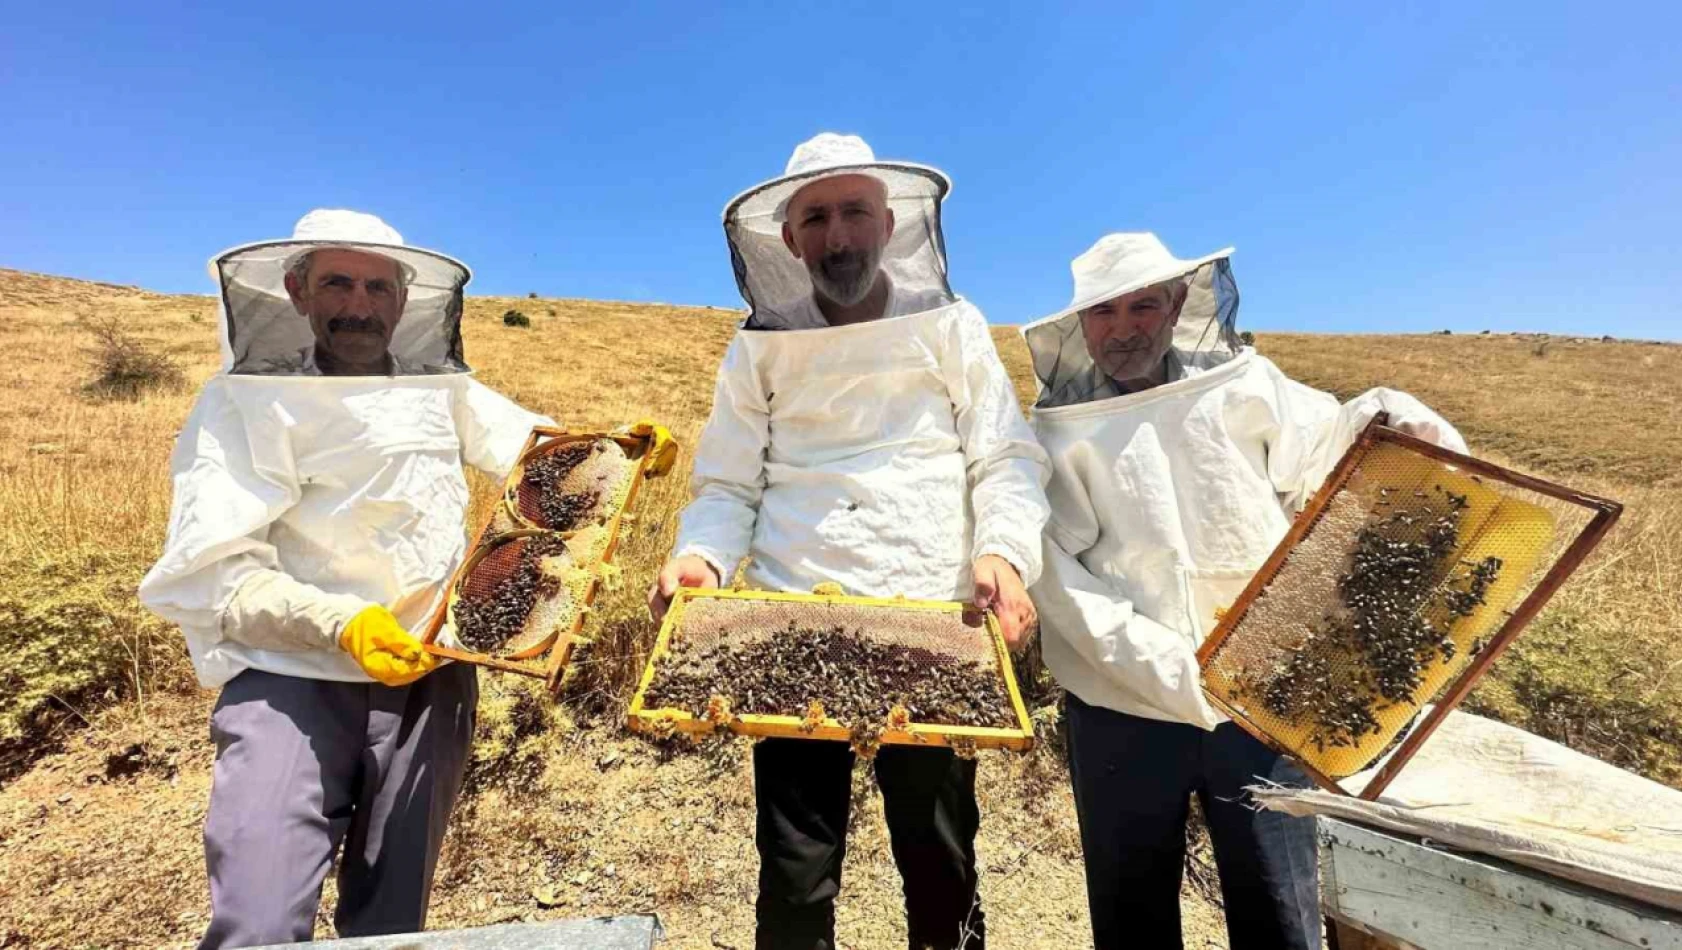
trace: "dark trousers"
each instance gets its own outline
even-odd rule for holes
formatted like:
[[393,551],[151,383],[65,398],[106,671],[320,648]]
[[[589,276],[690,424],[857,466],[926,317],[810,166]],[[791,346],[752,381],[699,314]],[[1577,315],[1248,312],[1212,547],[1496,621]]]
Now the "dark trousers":
[[[760,866],[756,950],[831,950],[835,947],[834,902],[840,889],[851,795],[852,750],[842,742],[768,738],[753,748]],[[901,874],[911,950],[981,950],[984,946],[984,921],[978,898],[974,843],[980,815],[975,796],[975,763],[945,749],[884,746],[874,761],[895,861]]]
[[1070,763],[1083,846],[1094,940],[1097,950],[1177,950],[1182,947],[1180,893],[1190,795],[1199,796],[1214,848],[1232,950],[1318,950],[1321,937],[1314,820],[1259,810],[1243,788],[1266,781],[1298,786],[1309,783],[1302,771],[1229,722],[1211,732],[1189,725],[1145,719],[1086,704],[1070,693],[1066,706]]
[[474,726],[478,687],[472,666],[448,664],[407,687],[322,681],[247,670],[225,685],[210,721],[217,752],[204,838],[211,894],[212,920],[200,948],[240,947],[310,940],[323,882],[342,843],[336,928],[341,937],[420,931],[424,928],[431,885],[445,829],[464,777]]

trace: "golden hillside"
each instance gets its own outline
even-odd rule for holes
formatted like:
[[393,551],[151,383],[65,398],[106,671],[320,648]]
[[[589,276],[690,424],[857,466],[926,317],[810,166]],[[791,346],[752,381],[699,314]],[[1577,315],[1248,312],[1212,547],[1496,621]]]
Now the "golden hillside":
[[[167,454],[198,386],[217,366],[215,301],[0,270],[0,333],[10,362],[0,407],[0,945],[146,946],[191,943],[203,929],[207,904],[199,839],[213,754],[205,732],[211,696],[194,688],[178,636],[139,610],[132,591],[161,544],[169,503]],[[1682,780],[1682,671],[1674,656],[1682,578],[1682,446],[1675,417],[1682,404],[1682,347],[1506,337],[1266,336],[1258,346],[1297,378],[1346,396],[1380,383],[1410,390],[1461,425],[1477,451],[1620,498],[1629,508],[1615,536],[1507,657],[1476,698],[1481,709],[1673,784]],[[621,911],[659,911],[676,947],[750,947],[753,870],[751,790],[740,744],[723,744],[692,755],[657,750],[621,734],[618,709],[652,631],[641,602],[651,575],[668,549],[687,480],[687,462],[644,495],[642,526],[619,553],[627,583],[600,605],[594,635],[560,706],[521,683],[487,675],[470,788],[448,842],[433,905],[434,927]],[[734,311],[552,299],[470,298],[465,327],[467,355],[488,385],[573,427],[603,427],[653,415],[692,445],[711,402],[713,372],[739,316]],[[1053,733],[1040,753],[983,757],[983,897],[1000,947],[1066,947],[1088,940],[1073,809]],[[903,945],[895,877],[870,784],[861,781],[839,931],[850,947]],[[106,402],[83,390],[93,371],[89,325],[108,321],[185,369],[184,389]],[[1216,913],[1195,891],[1203,865],[1195,864],[1185,903],[1189,931],[1221,946]],[[1030,391],[1025,350],[1009,327],[994,334],[1025,395]],[[508,308],[530,316],[529,330],[503,326]]]

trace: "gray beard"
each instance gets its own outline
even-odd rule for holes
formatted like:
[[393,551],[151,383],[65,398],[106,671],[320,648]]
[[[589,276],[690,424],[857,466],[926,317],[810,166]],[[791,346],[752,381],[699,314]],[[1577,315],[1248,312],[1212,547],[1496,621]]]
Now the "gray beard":
[[815,288],[826,298],[843,307],[855,306],[863,301],[874,287],[879,272],[880,254],[874,253],[867,256],[863,266],[852,274],[830,275],[823,261],[809,271]]

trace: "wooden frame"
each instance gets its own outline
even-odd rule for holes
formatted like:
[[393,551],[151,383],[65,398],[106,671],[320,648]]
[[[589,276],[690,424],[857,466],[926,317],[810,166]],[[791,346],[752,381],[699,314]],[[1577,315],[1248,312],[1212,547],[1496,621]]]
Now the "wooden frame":
[[[1319,520],[1323,512],[1375,445],[1388,442],[1467,472],[1592,511],[1589,522],[1508,617],[1481,652],[1439,693],[1430,712],[1401,734],[1402,740],[1357,797],[1375,800],[1513,640],[1538,613],[1606,535],[1622,513],[1622,504],[1578,491],[1437,446],[1389,427],[1383,414],[1364,429],[1264,563],[1201,646],[1196,657],[1204,670],[1294,549]],[[1297,761],[1319,786],[1341,794],[1350,794],[1335,780],[1298,758],[1238,710],[1205,691],[1212,704],[1258,740]]]
[[[643,482],[650,476],[648,469],[654,443],[654,436],[630,436],[620,432],[576,432],[549,426],[534,427],[520,451],[519,458],[469,547],[470,554],[449,581],[444,597],[426,622],[422,639],[425,650],[437,656],[507,672],[545,679],[551,692],[556,692],[578,642],[589,642],[582,635],[582,627],[601,587],[603,568],[611,563],[621,536],[621,531],[635,504]],[[547,449],[559,443],[603,439],[613,439],[628,449],[640,449],[623,504],[615,511],[606,528],[606,539],[599,559],[593,564],[579,565],[592,575],[581,603],[577,605],[570,629],[557,631],[543,646],[524,649],[508,656],[495,656],[441,645],[435,641],[445,625],[458,585],[486,550],[502,539],[553,533],[568,539],[579,532],[554,532],[528,528],[508,509],[511,487],[521,478],[528,458],[540,447]],[[494,533],[499,514],[505,515],[513,529]]]
[[[644,697],[662,661],[671,653],[671,643],[687,606],[697,600],[737,600],[866,606],[958,613],[974,609],[956,602],[869,598],[829,594],[802,594],[711,589],[681,589],[673,600],[627,712],[627,725],[634,731],[653,733],[668,729],[697,736],[715,732],[721,725],[679,709],[646,709]],[[984,615],[984,628],[991,641],[1018,726],[1014,729],[913,723],[901,731],[884,727],[879,740],[882,745],[965,746],[976,749],[997,748],[1026,751],[1034,742],[1032,724],[1021,696],[1008,650],[999,631],[996,620],[990,612]],[[808,729],[802,716],[739,714],[724,727],[737,734],[748,736],[849,741],[853,731],[832,717],[813,729]]]

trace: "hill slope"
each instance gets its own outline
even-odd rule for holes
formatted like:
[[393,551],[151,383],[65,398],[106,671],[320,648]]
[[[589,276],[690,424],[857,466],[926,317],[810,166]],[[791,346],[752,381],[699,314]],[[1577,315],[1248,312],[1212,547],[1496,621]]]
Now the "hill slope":
[[[191,942],[204,927],[205,894],[198,840],[213,753],[205,734],[210,697],[193,687],[177,636],[137,608],[132,590],[160,546],[168,511],[167,453],[197,387],[217,366],[214,301],[0,270],[0,335],[11,363],[0,406],[0,689],[0,906],[0,946],[109,946]],[[1626,524],[1477,694],[1482,709],[1674,784],[1682,778],[1682,674],[1673,660],[1682,574],[1681,442],[1674,419],[1682,401],[1682,347],[1501,337],[1262,337],[1259,348],[1296,377],[1346,396],[1382,382],[1412,391],[1462,425],[1476,448],[1628,501]],[[659,910],[678,947],[750,947],[753,882],[751,791],[740,744],[676,756],[621,735],[616,712],[652,631],[641,603],[648,579],[669,548],[687,477],[687,459],[674,477],[650,484],[641,526],[620,553],[627,584],[600,604],[595,637],[559,707],[509,678],[487,677],[470,792],[448,844],[431,917],[435,926],[621,910]],[[693,445],[711,402],[713,373],[739,315],[719,310],[545,299],[470,298],[465,323],[467,354],[487,384],[574,427],[603,427],[653,415]],[[984,898],[999,946],[1063,948],[1088,939],[1071,798],[1052,735],[1046,751],[1025,758],[983,757]],[[863,780],[840,917],[843,942],[860,948],[901,944],[895,880],[877,805]],[[186,388],[127,402],[94,402],[81,389],[90,372],[86,323],[104,317],[184,367]],[[1189,889],[1185,906],[1194,946],[1223,943],[1211,906]],[[994,334],[1025,396],[1032,391],[1025,352],[1011,328]],[[502,326],[508,308],[530,316],[530,330]]]

